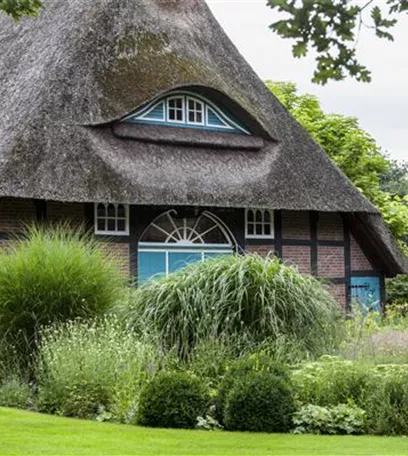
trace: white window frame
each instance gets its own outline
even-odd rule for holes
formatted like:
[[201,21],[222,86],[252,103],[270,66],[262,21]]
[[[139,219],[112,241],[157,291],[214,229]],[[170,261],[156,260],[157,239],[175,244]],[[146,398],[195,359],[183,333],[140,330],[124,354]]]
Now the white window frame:
[[[186,122],[186,109],[185,96],[181,95],[173,95],[175,96],[168,97],[166,101],[166,116],[167,122],[177,124],[185,124]],[[176,120],[170,119],[169,112],[170,114],[170,109],[175,109],[179,112],[179,108],[174,108],[170,107],[170,101],[173,100],[178,100],[181,99],[182,103],[181,112],[182,110],[182,116],[183,116],[182,120]]]
[[[274,239],[274,211],[269,209],[261,208],[246,208],[245,213],[245,235],[246,239]],[[261,210],[262,216],[262,221],[257,223],[256,218],[256,212]],[[248,224],[250,223],[254,225],[254,234],[248,234]],[[254,215],[254,221],[249,223],[248,218],[249,211],[252,211]],[[260,224],[262,225],[262,234],[256,234],[256,226]],[[265,234],[265,225],[270,225],[270,234]],[[265,213],[268,212],[270,217],[270,222],[265,222]]]
[[[205,126],[206,116],[206,111],[204,102],[196,98],[192,97],[186,97],[186,123],[190,125],[198,125]],[[201,113],[202,121],[200,122],[194,122],[189,120],[190,111],[189,104],[190,100],[191,101],[195,104],[199,104],[201,107]],[[194,107],[193,113],[194,111],[194,118],[196,115],[199,111],[197,111]]]
[[[99,203],[94,203],[94,233],[97,235],[122,236],[129,236],[129,205],[121,203],[111,203],[97,202]],[[98,230],[98,219],[105,219],[105,226],[107,226],[107,220],[115,220],[117,227],[117,221],[124,219],[121,217],[108,217],[107,215],[108,205],[113,204],[115,207],[115,214],[117,214],[117,209],[119,205],[123,205],[125,210],[125,231],[120,231],[116,230],[112,231],[104,230]],[[99,204],[104,204],[106,213],[106,217],[98,217],[97,209]]]

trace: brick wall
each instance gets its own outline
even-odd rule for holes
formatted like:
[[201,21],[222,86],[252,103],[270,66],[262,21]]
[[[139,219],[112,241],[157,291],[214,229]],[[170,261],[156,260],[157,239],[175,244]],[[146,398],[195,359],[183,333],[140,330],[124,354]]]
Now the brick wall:
[[255,244],[251,245],[246,245],[245,250],[245,252],[250,254],[252,253],[256,253],[262,256],[273,255],[274,255],[274,245],[268,244]]
[[352,235],[351,240],[351,267],[352,271],[369,271],[374,269],[356,241]]
[[311,248],[308,246],[289,246],[287,245],[282,247],[282,254],[284,262],[289,265],[297,266],[300,273],[309,274],[311,273]]
[[317,234],[318,240],[333,241],[344,241],[344,236],[343,221],[340,215],[335,213],[319,213]]
[[282,238],[284,239],[311,240],[309,212],[289,211],[282,211]]
[[129,277],[130,275],[130,247],[129,243],[108,242],[110,241],[101,241],[100,243],[102,247],[108,255],[113,257],[114,261],[118,264],[120,270],[124,276]]
[[335,299],[344,310],[346,309],[346,285],[344,284],[329,284],[328,283],[327,288],[329,292]]
[[36,209],[32,200],[28,199],[6,198],[0,198],[0,232],[9,233],[17,233],[23,231],[25,224],[33,223],[36,219]]
[[318,276],[328,278],[341,278],[345,277],[344,247],[324,246],[318,245]]
[[85,204],[81,203],[65,203],[61,202],[49,201],[47,204],[47,220],[51,222],[63,222],[68,221],[76,225],[85,223]]

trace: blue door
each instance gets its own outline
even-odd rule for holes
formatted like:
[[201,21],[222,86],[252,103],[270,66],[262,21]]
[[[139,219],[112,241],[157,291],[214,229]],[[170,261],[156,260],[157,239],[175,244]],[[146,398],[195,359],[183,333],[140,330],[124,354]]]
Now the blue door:
[[381,311],[381,283],[379,277],[351,277],[351,285],[350,290],[352,305],[356,306],[360,306],[362,310],[367,309],[365,310]]

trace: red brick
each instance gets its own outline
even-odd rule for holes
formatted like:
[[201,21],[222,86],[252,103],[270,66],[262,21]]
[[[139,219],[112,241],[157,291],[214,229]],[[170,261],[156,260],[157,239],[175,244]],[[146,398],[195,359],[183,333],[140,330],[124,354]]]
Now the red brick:
[[354,237],[351,237],[351,269],[354,271],[364,271],[369,270],[367,271],[373,270],[373,267],[360,247]]
[[308,246],[283,246],[282,251],[283,260],[286,264],[297,267],[300,273],[309,274],[311,273],[311,248]]
[[344,241],[344,236],[343,221],[341,216],[337,213],[329,213],[319,212],[318,231],[318,240],[339,241]]
[[342,309],[346,310],[346,285],[344,284],[329,284],[328,283],[327,288],[329,292],[334,298],[339,305],[340,305]]
[[318,275],[322,277],[341,278],[345,276],[344,247],[320,246],[318,248]]
[[51,222],[70,222],[77,225],[85,223],[85,204],[81,203],[67,203],[51,201],[47,201],[47,220]]
[[255,245],[246,245],[245,249],[246,253],[251,254],[256,253],[262,256],[274,255],[274,245],[268,244],[259,244]]
[[305,211],[282,211],[282,238],[284,239],[311,240],[310,225],[310,221],[309,212]]
[[9,233],[22,232],[24,229],[24,225],[32,223],[36,220],[36,210],[33,201],[30,199],[6,198],[0,198],[0,231]]

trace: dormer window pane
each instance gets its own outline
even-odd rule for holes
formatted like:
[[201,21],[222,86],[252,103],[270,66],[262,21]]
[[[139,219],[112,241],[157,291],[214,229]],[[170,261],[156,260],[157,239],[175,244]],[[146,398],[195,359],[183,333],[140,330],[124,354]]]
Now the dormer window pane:
[[172,98],[168,100],[168,121],[183,122],[184,120],[184,101],[182,97],[178,97],[180,98]]
[[188,99],[188,122],[194,124],[203,124],[203,120],[204,106],[202,102],[192,99]]
[[108,217],[110,217],[114,218],[116,214],[115,213],[115,206],[113,204],[109,204],[108,207]]

